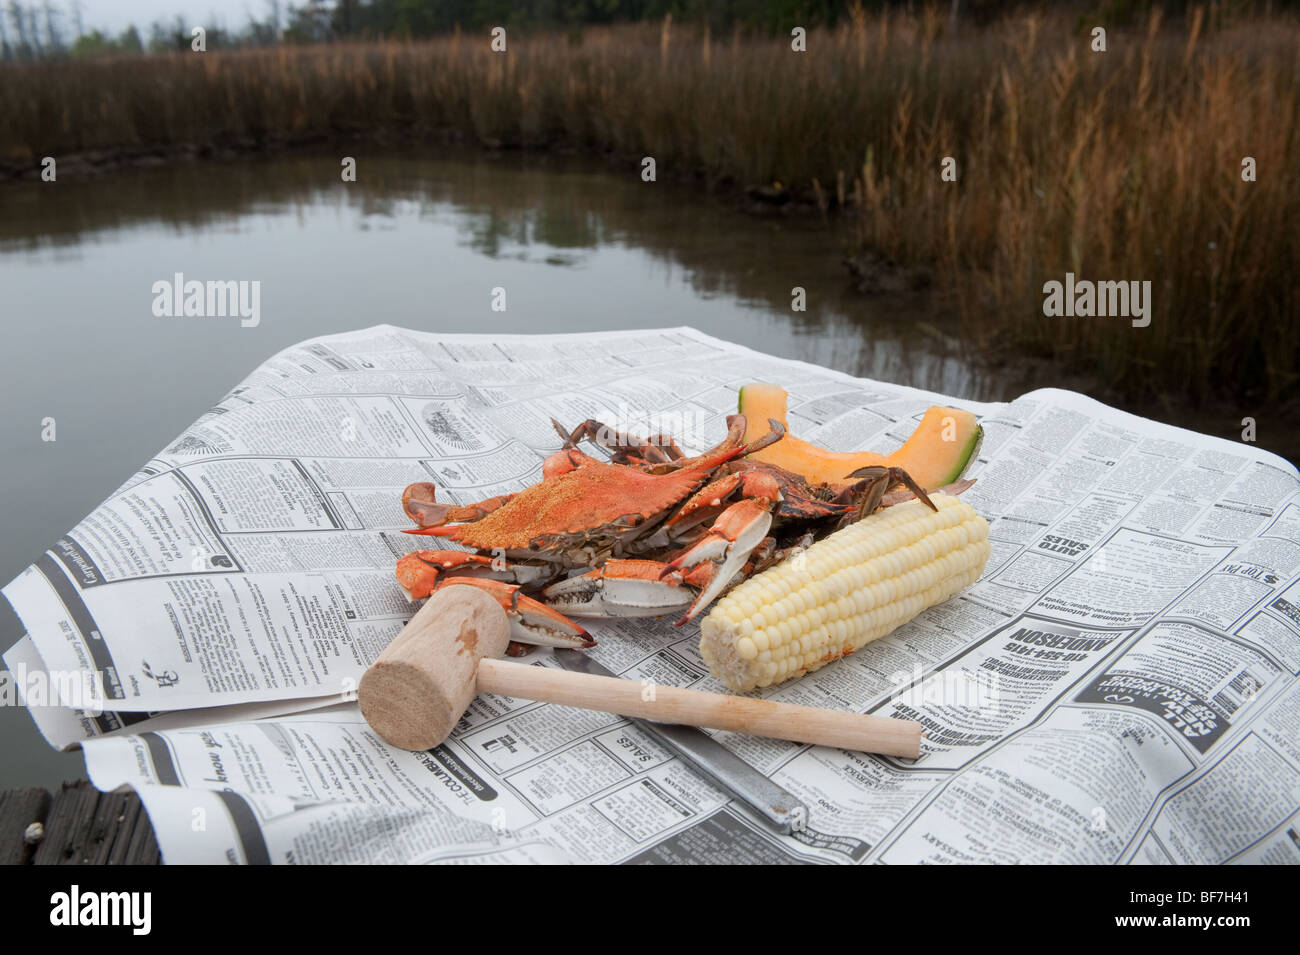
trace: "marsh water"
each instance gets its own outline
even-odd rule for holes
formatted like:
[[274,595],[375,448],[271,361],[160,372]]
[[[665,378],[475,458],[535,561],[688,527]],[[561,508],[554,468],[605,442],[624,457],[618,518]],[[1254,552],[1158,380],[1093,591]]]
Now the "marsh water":
[[[92,179],[0,184],[0,310],[5,346],[0,483],[0,584],[13,577],[263,360],[303,338],[382,323],[445,332],[554,332],[686,325],[766,352],[965,398],[1009,398],[1029,385],[988,376],[959,358],[952,325],[926,296],[865,297],[855,290],[842,263],[844,238],[814,213],[760,215],[690,186],[642,182],[639,174],[547,155],[389,151],[382,160],[358,153],[355,182],[342,182],[339,153],[121,170]],[[246,328],[238,318],[180,318],[155,315],[153,285],[180,273],[188,279],[260,282],[258,323]],[[22,707],[0,705],[0,787],[46,785],[82,775],[80,756],[54,754],[41,740]],[[806,311],[792,309],[794,287],[805,289]],[[491,309],[494,289],[505,289],[505,312]],[[13,638],[13,619],[0,621],[5,648]]]

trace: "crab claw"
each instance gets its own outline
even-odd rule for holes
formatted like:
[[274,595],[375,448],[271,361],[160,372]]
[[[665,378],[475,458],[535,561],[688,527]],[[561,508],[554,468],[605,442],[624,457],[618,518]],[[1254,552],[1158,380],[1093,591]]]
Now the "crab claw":
[[402,496],[402,503],[405,513],[421,527],[434,526],[443,523],[450,505],[436,502],[436,486],[431,482],[418,482],[407,485]]
[[405,589],[412,599],[421,599],[428,596],[437,586],[441,568],[422,559],[420,555],[424,553],[437,553],[416,551],[398,558],[395,574],[400,585]]
[[543,461],[543,478],[552,478],[564,474],[590,463],[594,460],[576,448],[568,448],[551,454]]
[[414,534],[428,534],[448,523],[477,521],[510,501],[516,495],[510,494],[495,496],[466,506],[459,506],[436,502],[436,486],[431,482],[418,482],[407,486],[403,493],[402,502],[405,513],[418,525],[417,529],[405,531]]
[[654,617],[687,609],[695,598],[695,590],[682,585],[681,576],[673,574],[666,579],[666,564],[653,560],[609,559],[601,568],[551,584],[542,591],[542,596],[548,606],[579,616],[638,617]]
[[573,649],[586,649],[596,645],[596,641],[581,627],[558,612],[532,598],[520,594],[517,586],[494,580],[472,577],[448,577],[439,586],[462,585],[475,586],[497,599],[510,618],[511,639],[519,643]]
[[508,563],[493,557],[456,550],[416,550],[398,559],[396,578],[414,599],[420,599],[429,595],[443,575],[482,578],[518,584],[534,583],[553,573],[549,568],[523,563]]
[[707,561],[714,565],[714,570],[698,596],[675,625],[680,626],[690,621],[726,588],[747,561],[751,553],[765,538],[773,520],[769,508],[772,502],[759,499],[744,499],[732,505],[719,516],[708,533],[688,550],[666,565],[663,576],[686,567],[692,577],[698,576],[697,566]]

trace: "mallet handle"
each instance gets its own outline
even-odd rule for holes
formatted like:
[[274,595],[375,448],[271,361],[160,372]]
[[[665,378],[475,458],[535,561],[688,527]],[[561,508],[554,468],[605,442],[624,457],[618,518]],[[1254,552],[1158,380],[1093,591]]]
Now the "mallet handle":
[[920,756],[921,724],[916,722],[658,685],[646,689],[637,681],[591,675],[484,658],[478,663],[477,690],[511,697],[571,706],[665,723],[699,726],[858,751],[912,758]]

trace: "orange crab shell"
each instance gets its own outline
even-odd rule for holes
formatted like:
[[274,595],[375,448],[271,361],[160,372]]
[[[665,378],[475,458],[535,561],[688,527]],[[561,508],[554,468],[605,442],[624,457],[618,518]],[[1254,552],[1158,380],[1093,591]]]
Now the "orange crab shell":
[[[702,485],[721,461],[712,460],[693,467],[662,474],[652,474],[633,468],[594,461],[529,487],[492,512],[470,523],[424,529],[424,533],[447,537],[476,549],[524,550],[537,546],[537,542],[562,535],[595,535],[629,529],[669,510]],[[723,461],[742,452],[743,448],[719,456]]]

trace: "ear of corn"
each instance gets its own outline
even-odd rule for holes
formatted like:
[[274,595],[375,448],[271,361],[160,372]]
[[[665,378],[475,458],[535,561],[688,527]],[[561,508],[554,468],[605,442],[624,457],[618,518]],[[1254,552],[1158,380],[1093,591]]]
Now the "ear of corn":
[[791,679],[848,654],[898,627],[977,580],[989,557],[988,524],[969,504],[953,496],[934,492],[935,512],[916,499],[888,507],[836,532],[801,553],[739,584],[719,601],[703,622],[700,652],[714,675],[734,690],[741,692]]

